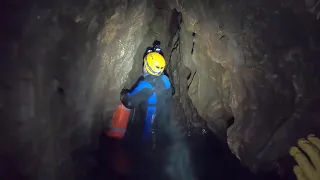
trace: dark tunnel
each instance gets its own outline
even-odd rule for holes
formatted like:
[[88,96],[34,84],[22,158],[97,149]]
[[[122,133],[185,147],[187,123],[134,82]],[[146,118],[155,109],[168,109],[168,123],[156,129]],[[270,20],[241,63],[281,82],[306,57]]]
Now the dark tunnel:
[[[234,179],[267,180],[296,179],[292,168],[296,163],[289,153],[289,149],[296,144],[298,139],[305,138],[310,134],[320,135],[320,1],[314,0],[211,0],[120,0],[5,0],[0,4],[2,24],[0,78],[0,179],[21,180],[100,180],[104,179],[119,180],[189,180]],[[120,101],[121,89],[133,89],[141,75],[146,51],[159,43],[167,65],[164,74],[168,76],[174,88],[172,108],[168,111],[160,111],[162,119],[157,121],[156,139],[154,144],[142,144],[138,136],[144,123],[139,113],[131,114],[130,129],[133,138],[121,141],[108,138],[106,132],[110,129],[113,115]]]

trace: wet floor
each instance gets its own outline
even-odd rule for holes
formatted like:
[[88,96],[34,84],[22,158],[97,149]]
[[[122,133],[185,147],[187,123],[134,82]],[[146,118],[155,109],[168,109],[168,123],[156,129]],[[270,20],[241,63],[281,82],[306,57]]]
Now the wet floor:
[[[189,163],[193,171],[194,179],[198,180],[229,179],[236,180],[234,179],[271,180],[269,179],[276,180],[281,179],[277,174],[273,173],[259,174],[257,175],[253,174],[247,169],[241,166],[237,158],[233,155],[231,153],[227,146],[219,141],[217,139],[212,133],[207,133],[203,135],[197,134],[187,137],[187,145],[190,149],[191,158]],[[161,163],[165,151],[158,150],[163,155],[155,154],[150,154],[149,158],[154,160],[147,163],[153,163],[154,164],[145,165],[141,171],[137,170],[136,163],[140,163],[140,166],[144,161],[142,156],[139,162],[139,157],[138,153],[133,152],[132,147],[126,147],[126,150],[123,149],[124,145],[116,141],[106,139],[105,137],[102,137],[99,150],[96,157],[98,160],[93,169],[91,176],[98,180],[103,179],[117,180],[150,179],[162,179],[160,174],[164,171],[165,167],[160,166],[167,166]],[[188,173],[190,170],[184,171],[182,169],[181,173]],[[163,177],[163,179],[169,180],[171,178]]]
[[276,180],[281,179],[278,175],[274,173],[260,174],[256,175],[251,173],[248,169],[243,167],[240,163],[238,159],[231,153],[226,144],[224,144],[217,139],[212,133],[208,133],[205,135],[197,135],[189,138],[192,149],[193,163],[197,165],[195,170],[197,174],[197,179],[201,180],[224,179],[247,179],[245,180],[252,179],[258,180],[269,179]]

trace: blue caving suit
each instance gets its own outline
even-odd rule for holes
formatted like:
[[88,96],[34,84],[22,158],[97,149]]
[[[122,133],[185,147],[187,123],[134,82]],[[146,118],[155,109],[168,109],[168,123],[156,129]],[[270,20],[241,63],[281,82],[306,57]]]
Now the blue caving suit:
[[144,119],[144,124],[142,138],[144,142],[148,141],[152,136],[152,131],[154,122],[157,116],[157,112],[162,108],[170,108],[166,104],[172,97],[174,90],[170,81],[168,77],[163,74],[159,76],[154,76],[149,74],[141,77],[138,81],[136,87],[131,91],[127,93],[121,95],[121,101],[126,107],[131,109],[134,108],[139,111],[140,115],[140,119]]

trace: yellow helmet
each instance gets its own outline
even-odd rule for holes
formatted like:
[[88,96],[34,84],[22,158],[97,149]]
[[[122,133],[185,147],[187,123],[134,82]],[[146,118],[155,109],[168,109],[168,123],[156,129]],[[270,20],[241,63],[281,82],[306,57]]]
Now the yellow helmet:
[[147,72],[152,75],[159,76],[163,73],[164,70],[166,65],[166,62],[164,58],[161,54],[154,52],[150,52],[152,53],[147,54],[145,58],[144,59],[144,66]]

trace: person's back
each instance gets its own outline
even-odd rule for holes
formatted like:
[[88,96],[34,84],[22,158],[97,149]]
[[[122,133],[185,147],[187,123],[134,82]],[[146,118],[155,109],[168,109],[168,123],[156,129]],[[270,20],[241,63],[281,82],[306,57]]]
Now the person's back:
[[[166,75],[157,76],[153,76],[149,75],[140,80],[137,87],[133,91],[128,93],[128,96],[126,100],[122,100],[127,107],[135,108],[136,112],[135,119],[134,118],[135,124],[143,124],[143,140],[146,141],[150,140],[151,135],[153,127],[153,122],[160,118],[162,116],[158,112],[168,111],[172,109],[170,106],[172,97],[172,92],[171,83]],[[135,126],[137,129],[139,132],[139,126]],[[136,135],[141,133],[138,132],[137,132]],[[130,133],[132,134],[133,129]]]
[[[143,122],[143,132],[142,139],[145,143],[151,140],[152,131],[154,127],[154,122],[159,114],[157,112],[164,108],[172,108],[168,106],[173,93],[172,85],[168,77],[164,73],[166,62],[163,56],[158,52],[149,52],[144,58],[143,73],[143,77],[138,79],[139,81],[134,89],[128,92],[121,93],[121,100],[124,105],[132,110],[134,108],[136,112],[135,120],[134,124],[137,124],[137,119],[142,120]],[[128,132],[129,136],[133,136],[133,131],[135,131],[134,136],[135,136],[141,132],[139,126],[135,126],[135,128],[128,127]]]
[[[152,150],[152,146],[155,142],[155,136],[160,128],[154,131],[156,123],[163,124],[163,122],[156,122],[166,120],[162,117],[164,112],[169,112],[172,108],[170,105],[172,100],[173,90],[172,85],[168,77],[163,73],[165,68],[166,63],[162,55],[156,52],[151,52],[144,57],[143,77],[138,79],[137,86],[127,93],[126,90],[122,91],[121,96],[121,102],[128,108],[135,109],[135,113],[133,123],[128,126],[126,136],[130,144],[132,144],[133,150],[137,152],[135,157],[141,166],[141,170],[148,168],[152,164],[149,154]],[[159,126],[157,127],[166,128],[163,126]]]

